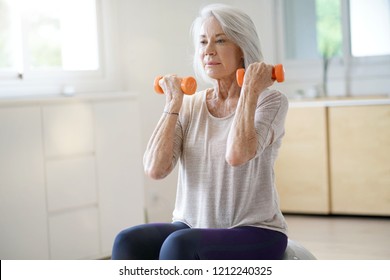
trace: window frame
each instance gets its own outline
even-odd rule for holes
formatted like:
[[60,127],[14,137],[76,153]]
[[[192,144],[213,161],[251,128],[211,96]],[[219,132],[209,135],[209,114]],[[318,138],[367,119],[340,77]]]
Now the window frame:
[[[116,6],[116,1],[104,0],[96,0],[96,5],[98,50],[99,68],[96,70],[71,71],[67,70],[30,70],[27,62],[23,60],[24,70],[22,76],[18,73],[14,71],[0,70],[0,98],[4,98],[24,96],[50,96],[62,94],[65,88],[72,87],[76,93],[84,93],[108,91],[116,91],[120,90],[119,58],[117,53],[114,48],[117,46],[116,42],[118,38],[115,18],[117,13]],[[25,23],[22,19],[22,30],[23,42],[26,42],[26,30]],[[26,60],[27,56],[27,49],[26,44],[22,44],[23,59]]]

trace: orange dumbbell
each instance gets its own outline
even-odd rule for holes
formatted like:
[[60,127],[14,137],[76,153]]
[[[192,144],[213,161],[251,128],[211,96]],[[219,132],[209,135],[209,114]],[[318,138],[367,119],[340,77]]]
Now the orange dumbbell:
[[[190,77],[187,77],[181,78],[181,89],[185,94],[190,95],[194,94],[196,90],[197,86],[197,82],[196,82],[195,78],[188,76]],[[154,83],[154,89],[156,93],[163,94],[164,92],[162,88],[160,87],[159,82],[162,77],[163,79],[163,76],[159,76],[155,78]]]
[[[280,83],[284,81],[284,68],[282,64],[278,64],[274,66],[272,72],[272,79],[273,79]],[[241,68],[237,70],[236,75],[237,82],[240,87],[243,85],[244,76],[245,74],[245,69],[243,68]]]

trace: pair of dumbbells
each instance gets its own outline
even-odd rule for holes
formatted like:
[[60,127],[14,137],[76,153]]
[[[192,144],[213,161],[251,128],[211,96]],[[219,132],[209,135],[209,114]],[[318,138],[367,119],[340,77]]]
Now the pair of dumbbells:
[[[181,90],[182,90],[184,94],[191,95],[195,93],[197,86],[197,84],[196,79],[190,76],[188,77],[181,78]],[[284,68],[282,64],[278,64],[273,67],[272,74],[272,79],[273,79],[280,83],[284,81]],[[244,76],[245,74],[245,68],[241,68],[237,70],[236,75],[237,82],[240,87],[243,85]],[[154,89],[157,93],[164,94],[163,89],[159,86],[159,82],[162,77],[163,76],[159,76],[155,78],[154,83]]]

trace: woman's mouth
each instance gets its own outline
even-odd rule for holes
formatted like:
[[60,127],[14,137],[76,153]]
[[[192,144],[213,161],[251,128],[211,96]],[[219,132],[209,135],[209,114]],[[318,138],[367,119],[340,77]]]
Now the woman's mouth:
[[213,66],[216,66],[220,64],[221,63],[215,62],[208,62],[207,61],[206,66],[211,66],[209,67]]

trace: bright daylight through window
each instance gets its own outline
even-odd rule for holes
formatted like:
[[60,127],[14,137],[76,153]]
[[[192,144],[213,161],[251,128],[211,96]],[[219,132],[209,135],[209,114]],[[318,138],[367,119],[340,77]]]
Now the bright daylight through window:
[[97,26],[96,0],[0,0],[0,71],[23,73],[27,71],[38,71],[42,70],[57,71],[91,71],[99,69],[99,58]]
[[351,39],[351,51],[353,56],[357,57],[390,55],[390,0],[372,0],[368,1],[364,0],[350,0],[350,17]]

